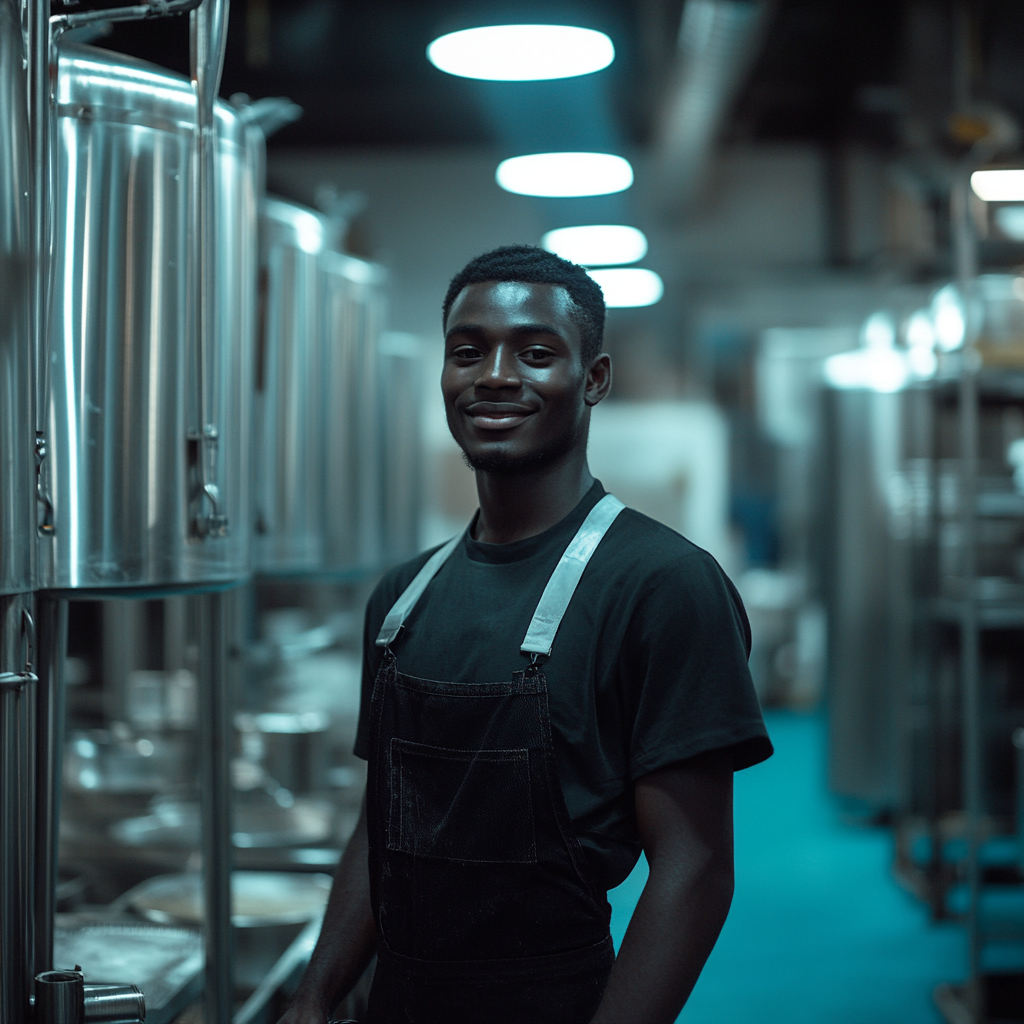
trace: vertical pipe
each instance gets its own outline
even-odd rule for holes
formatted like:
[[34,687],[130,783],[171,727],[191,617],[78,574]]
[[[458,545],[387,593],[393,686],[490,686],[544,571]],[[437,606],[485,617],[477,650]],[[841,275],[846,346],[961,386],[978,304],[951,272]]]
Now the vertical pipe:
[[34,684],[23,645],[23,624],[30,605],[31,595],[0,596],[0,1024],[22,1024],[29,1019],[29,969],[26,940],[29,934],[28,903],[25,880],[30,845],[25,826],[29,774],[26,762],[26,689]]
[[[978,464],[978,405],[976,340],[979,328],[974,292],[977,264],[976,242],[970,208],[970,173],[975,154],[971,154],[955,171],[951,193],[951,231],[956,282],[964,307],[964,336],[959,386],[960,506],[962,595],[960,668],[962,691],[963,802],[967,820],[968,946],[968,1009],[974,1024],[981,1024],[987,1017],[981,968],[980,893],[981,875],[979,860],[980,823],[983,810],[982,767],[983,752],[980,681],[980,645],[976,588],[977,558],[976,500]],[[963,1],[955,6],[952,71],[954,111],[969,111],[972,98],[970,8]]]
[[233,736],[230,688],[227,675],[227,636],[231,593],[216,592],[194,598],[197,613],[200,666],[199,707],[203,871],[206,959],[205,983],[206,1001],[206,1020],[211,1024],[231,1024],[234,996],[232,971],[233,961],[230,887],[232,846],[230,765]]
[[58,868],[58,844],[62,781],[62,763],[65,716],[64,670],[67,646],[68,602],[48,594],[40,594],[38,598],[39,675],[35,751],[36,796],[35,801],[35,877],[33,914],[35,925],[34,958],[34,974],[53,970],[53,941],[55,902]]

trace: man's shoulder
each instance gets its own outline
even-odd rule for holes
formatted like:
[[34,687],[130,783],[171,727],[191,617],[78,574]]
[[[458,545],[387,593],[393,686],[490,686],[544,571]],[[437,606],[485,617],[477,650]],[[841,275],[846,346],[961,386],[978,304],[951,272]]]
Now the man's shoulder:
[[609,533],[605,555],[617,569],[634,577],[659,577],[667,574],[680,573],[690,578],[711,574],[716,577],[725,575],[711,554],[668,526],[638,511],[627,507],[620,514]]

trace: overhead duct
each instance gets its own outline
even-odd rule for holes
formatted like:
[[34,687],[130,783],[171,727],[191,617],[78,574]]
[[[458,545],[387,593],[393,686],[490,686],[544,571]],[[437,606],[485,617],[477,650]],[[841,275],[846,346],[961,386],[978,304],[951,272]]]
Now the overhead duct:
[[656,147],[656,161],[663,211],[668,217],[683,214],[695,195],[731,101],[755,55],[772,5],[771,0],[687,0],[680,25],[676,54]]

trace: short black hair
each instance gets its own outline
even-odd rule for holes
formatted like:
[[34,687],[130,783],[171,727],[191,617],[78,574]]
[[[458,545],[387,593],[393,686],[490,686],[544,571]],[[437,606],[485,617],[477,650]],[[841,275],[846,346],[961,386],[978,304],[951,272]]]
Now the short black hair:
[[566,260],[545,249],[527,245],[510,245],[497,248],[474,258],[451,279],[443,304],[443,326],[446,326],[452,304],[466,285],[496,281],[555,284],[564,287],[572,302],[571,318],[581,333],[581,359],[586,367],[601,352],[606,311],[603,294],[599,286],[583,267]]

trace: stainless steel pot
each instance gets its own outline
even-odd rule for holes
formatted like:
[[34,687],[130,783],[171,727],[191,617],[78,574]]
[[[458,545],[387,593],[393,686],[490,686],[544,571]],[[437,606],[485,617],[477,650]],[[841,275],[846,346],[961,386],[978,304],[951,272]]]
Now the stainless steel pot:
[[[42,467],[54,507],[54,534],[42,542],[41,575],[46,588],[107,591],[124,588],[168,589],[233,581],[248,572],[250,539],[249,449],[252,336],[255,316],[256,179],[262,135],[225,104],[217,104],[216,259],[217,330],[209,347],[198,346],[190,207],[193,201],[195,96],[188,80],[139,61],[84,46],[65,44],[60,47],[55,136],[55,265],[50,341],[52,359],[48,417],[50,452]],[[206,529],[211,484],[227,529]]]
[[308,572],[321,568],[324,544],[323,458],[324,444],[323,334],[320,321],[319,292],[319,259],[324,246],[325,225],[319,215],[293,203],[269,198],[262,205],[260,225],[262,336],[259,341],[255,403],[255,475],[256,509],[255,568],[264,573]]
[[35,497],[33,384],[29,311],[29,210],[28,203],[29,151],[23,38],[20,23],[20,4],[15,0],[0,0],[0,139],[0,311],[0,457],[0,595],[31,591],[35,529]]
[[382,449],[378,406],[379,384],[378,341],[384,322],[384,271],[380,266],[337,252],[325,252],[321,259],[326,362],[323,378],[328,397],[326,404],[326,537],[325,568],[337,572],[376,570],[383,562],[381,510],[382,498]]

